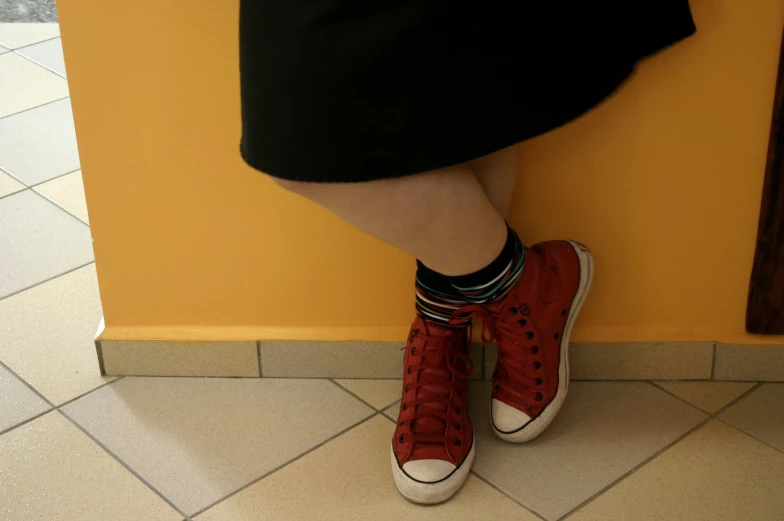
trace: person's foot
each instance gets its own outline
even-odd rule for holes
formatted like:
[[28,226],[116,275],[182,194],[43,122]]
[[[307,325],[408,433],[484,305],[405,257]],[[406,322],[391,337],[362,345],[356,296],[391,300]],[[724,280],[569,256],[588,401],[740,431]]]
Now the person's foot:
[[468,380],[474,370],[469,356],[470,340],[469,328],[464,326],[457,327],[443,326],[417,317],[411,329],[404,356],[403,396],[392,444],[391,458],[393,475],[397,488],[404,497],[415,503],[430,504],[443,502],[455,494],[467,478],[475,453],[472,427],[468,414]]
[[476,313],[483,316],[487,323],[484,328],[497,341],[498,359],[492,381],[491,421],[494,432],[505,441],[521,443],[535,438],[551,423],[566,397],[569,380],[568,346],[572,327],[589,290],[593,276],[593,261],[589,250],[581,244],[570,241],[552,241],[536,245],[526,250],[523,272],[518,282],[502,300]]

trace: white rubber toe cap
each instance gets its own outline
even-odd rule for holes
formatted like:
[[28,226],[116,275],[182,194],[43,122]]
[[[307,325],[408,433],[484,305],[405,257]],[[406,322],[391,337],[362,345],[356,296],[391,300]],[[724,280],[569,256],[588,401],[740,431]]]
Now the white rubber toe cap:
[[442,480],[451,474],[455,470],[456,466],[450,462],[437,459],[425,459],[423,460],[415,460],[405,463],[402,467],[403,471],[411,478],[418,481],[428,483],[434,483]]
[[531,421],[531,418],[525,413],[497,399],[492,399],[492,420],[493,424],[498,431],[505,432],[511,432],[519,429]]

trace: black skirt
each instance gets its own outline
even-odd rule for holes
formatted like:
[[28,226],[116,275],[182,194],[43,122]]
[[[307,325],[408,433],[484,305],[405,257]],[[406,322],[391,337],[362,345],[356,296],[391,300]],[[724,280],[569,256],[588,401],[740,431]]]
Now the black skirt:
[[637,61],[695,32],[688,0],[552,0],[532,2],[517,0],[471,2],[452,0],[241,0],[240,51],[242,110],[242,155],[250,166],[276,177],[313,182],[355,182],[409,175],[465,162],[549,131],[581,115],[612,93],[632,72]]

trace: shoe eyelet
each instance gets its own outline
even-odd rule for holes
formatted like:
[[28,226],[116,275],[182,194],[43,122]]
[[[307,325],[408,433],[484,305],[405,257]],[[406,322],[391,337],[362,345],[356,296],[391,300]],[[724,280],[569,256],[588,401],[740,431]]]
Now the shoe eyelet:
[[543,379],[539,378],[537,378],[536,381],[535,380],[537,386],[541,386],[543,383]]
[[527,320],[525,319],[520,319],[519,321],[518,319],[518,323],[521,327],[525,327],[527,324]]
[[412,373],[410,365],[407,369],[407,374],[411,375]]
[[554,335],[554,340],[558,340],[560,335],[557,331]]
[[462,444],[461,440],[459,439],[455,439],[455,442],[454,442],[456,446],[461,446]]
[[412,356],[415,355],[415,349],[413,346],[410,351],[410,353]]
[[536,362],[533,362],[533,368],[537,370],[541,368],[542,363],[538,361],[534,361]]
[[528,340],[532,340],[534,337],[535,336],[533,332],[532,331],[528,331],[527,333],[526,331],[526,337]]
[[402,410],[405,411],[407,410],[407,406],[404,402],[402,405]]
[[513,306],[509,308],[510,312],[512,315],[516,315],[518,312],[519,311],[518,308]]
[[531,354],[535,355],[538,354],[539,350],[539,347],[537,346],[533,346],[531,349]]
[[565,309],[561,311],[563,312],[561,313],[562,317],[565,317],[567,314],[567,310]]
[[398,439],[399,443],[404,443],[404,435],[401,434]]
[[462,428],[461,424],[456,424],[455,426],[456,430],[461,431],[462,429]]
[[461,397],[461,391],[457,391],[457,397]]
[[404,392],[406,392],[406,394],[409,390],[407,385],[405,385],[404,388]]
[[457,415],[458,414],[461,414],[461,408],[462,407],[458,406],[455,411]]
[[540,392],[538,392],[535,397],[535,401],[542,401],[543,397],[543,394]]

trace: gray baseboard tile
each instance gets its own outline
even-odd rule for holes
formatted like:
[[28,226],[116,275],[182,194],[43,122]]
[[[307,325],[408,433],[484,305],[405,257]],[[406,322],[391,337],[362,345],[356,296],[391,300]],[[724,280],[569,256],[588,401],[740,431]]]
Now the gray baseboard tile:
[[257,342],[226,342],[222,341],[208,342],[138,341],[101,340],[99,353],[101,366],[105,375],[118,376],[196,376],[221,377],[260,377],[257,346]]
[[[710,379],[713,356],[713,342],[644,342],[620,343],[573,343],[570,347],[570,375],[572,380],[669,380]],[[486,349],[485,370],[485,378],[490,380],[497,358],[495,346],[490,346]]]
[[[261,364],[264,377],[333,378],[401,378],[404,343],[378,342],[354,341],[332,342],[309,341],[260,341]],[[475,367],[474,378],[479,380],[482,376],[483,349],[481,345],[472,349],[472,357]]]
[[779,344],[769,345],[736,344],[718,343],[716,349],[715,371],[714,378],[720,380],[759,381],[784,382],[784,345]]

